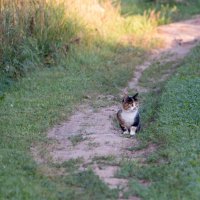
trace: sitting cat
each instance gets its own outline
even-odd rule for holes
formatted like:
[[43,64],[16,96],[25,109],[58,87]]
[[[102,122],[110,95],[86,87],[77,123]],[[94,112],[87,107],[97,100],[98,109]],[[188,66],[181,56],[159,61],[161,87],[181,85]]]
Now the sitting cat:
[[134,96],[130,96],[126,95],[123,99],[122,104],[122,109],[120,109],[117,113],[117,118],[119,122],[119,124],[124,134],[126,134],[130,133],[130,135],[135,135],[140,129],[140,123],[139,108],[138,98],[137,100],[138,93],[137,92]]

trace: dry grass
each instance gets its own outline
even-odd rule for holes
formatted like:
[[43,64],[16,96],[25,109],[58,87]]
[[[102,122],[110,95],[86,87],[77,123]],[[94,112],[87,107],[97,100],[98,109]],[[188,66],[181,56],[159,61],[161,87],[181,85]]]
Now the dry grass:
[[[95,36],[99,36],[105,39],[111,38],[115,39],[122,35],[132,31],[137,35],[151,31],[156,27],[156,21],[159,16],[153,12],[149,14],[145,13],[143,17],[125,18],[120,15],[120,7],[119,3],[108,0],[104,1],[100,3],[96,0],[50,0],[32,0],[28,1],[24,0],[0,0],[0,8],[1,30],[2,34],[7,31],[5,26],[9,26],[12,30],[16,28],[19,32],[19,35],[25,33],[33,34],[36,30],[42,33],[56,23],[57,23],[58,27],[63,26],[69,19],[76,22],[77,21],[90,33],[90,37]],[[60,15],[62,11],[64,14],[59,18],[58,13],[53,13],[52,10],[59,10]],[[77,34],[83,36],[83,33],[79,33]],[[1,37],[5,37],[5,35],[1,34]],[[50,18],[53,22],[48,19]]]
[[153,11],[149,13],[144,13],[144,15],[132,16],[126,17],[121,15],[121,10],[119,1],[104,0],[100,2],[97,0],[29,0],[0,0],[0,41],[2,45],[0,47],[0,70],[5,72],[11,77],[18,77],[25,73],[31,69],[36,67],[43,63],[50,65],[55,65],[60,55],[69,55],[70,48],[76,46],[83,47],[83,51],[89,48],[106,46],[108,44],[115,45],[119,43],[122,45],[129,45],[150,48],[159,44],[154,40],[152,40],[159,16]]

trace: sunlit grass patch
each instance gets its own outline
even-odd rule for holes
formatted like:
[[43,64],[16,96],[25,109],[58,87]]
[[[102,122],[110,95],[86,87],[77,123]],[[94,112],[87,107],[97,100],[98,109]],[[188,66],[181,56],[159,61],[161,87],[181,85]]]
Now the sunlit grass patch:
[[157,45],[156,41],[152,41],[156,26],[158,17],[153,13],[140,16],[123,17],[120,13],[120,4],[109,0],[99,2],[92,0],[85,0],[80,3],[78,0],[74,1],[70,0],[48,1],[41,0],[37,1],[10,1],[7,3],[1,0],[1,7],[0,14],[1,22],[0,26],[1,32],[0,39],[2,42],[0,49],[1,55],[1,72],[8,78],[18,78],[30,71],[45,66],[56,66],[63,57],[71,57],[71,49],[75,48],[89,51],[97,48],[105,50],[107,44],[117,45],[118,43],[125,44],[121,39],[123,35],[131,35],[131,41],[129,45],[141,47],[151,47]]

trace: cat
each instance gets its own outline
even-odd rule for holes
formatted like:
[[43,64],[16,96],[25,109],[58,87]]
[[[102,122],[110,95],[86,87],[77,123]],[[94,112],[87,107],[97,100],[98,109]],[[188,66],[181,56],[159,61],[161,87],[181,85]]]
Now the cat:
[[117,113],[117,118],[119,122],[119,124],[123,132],[123,134],[129,134],[132,136],[136,134],[140,129],[140,122],[139,107],[139,103],[137,98],[138,94],[137,92],[135,95],[131,96],[125,95],[122,101],[122,109],[120,109]]

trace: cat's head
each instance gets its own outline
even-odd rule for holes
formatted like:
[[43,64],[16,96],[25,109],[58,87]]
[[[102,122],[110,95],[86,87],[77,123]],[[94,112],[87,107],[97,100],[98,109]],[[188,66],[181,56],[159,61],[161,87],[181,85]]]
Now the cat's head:
[[128,111],[132,111],[135,110],[139,108],[139,103],[137,98],[138,94],[137,92],[135,95],[131,96],[125,95],[122,101],[122,105],[124,110]]

